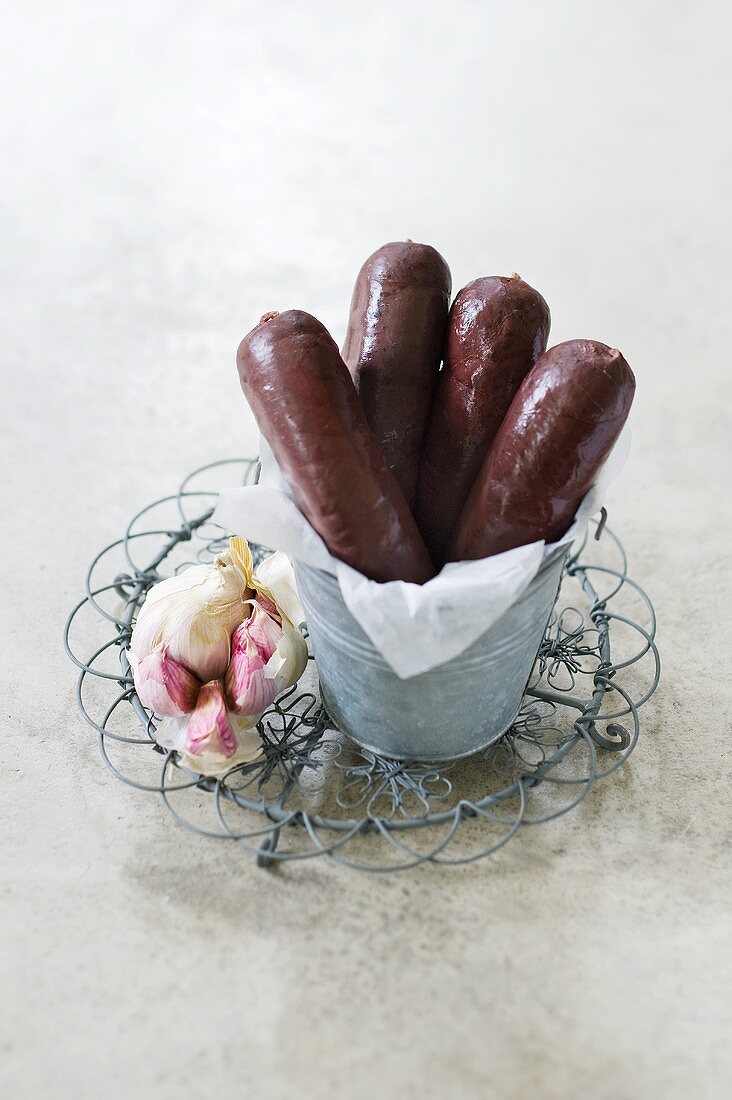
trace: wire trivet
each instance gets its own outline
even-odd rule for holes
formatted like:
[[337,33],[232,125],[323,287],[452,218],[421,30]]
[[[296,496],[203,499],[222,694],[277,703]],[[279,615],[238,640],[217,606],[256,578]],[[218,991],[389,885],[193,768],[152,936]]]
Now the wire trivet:
[[[253,853],[261,866],[326,855],[348,866],[371,871],[398,871],[424,862],[462,864],[486,857],[505,845],[521,826],[545,823],[575,807],[598,781],[607,778],[628,760],[640,736],[639,710],[656,690],[660,673],[655,614],[648,596],[628,575],[625,551],[602,519],[567,561],[559,594],[516,722],[497,744],[467,759],[441,765],[396,762],[357,748],[335,728],[320,702],[313,660],[299,683],[281,695],[258,724],[264,752],[256,761],[237,766],[222,779],[204,778],[180,765],[177,752],[156,745],[156,716],[145,709],[135,693],[127,652],[136,613],[151,585],[193,563],[210,562],[226,547],[229,533],[210,522],[218,490],[194,487],[214,472],[218,489],[228,476],[236,484],[254,483],[259,472],[257,459],[232,459],[203,466],[185,478],[177,493],[150,503],[133,517],[122,537],[99,552],[86,573],[85,594],[67,619],[64,638],[67,653],[78,667],[77,702],[83,718],[96,733],[104,763],[123,783],[157,796],[179,825],[202,836],[232,840]],[[76,656],[70,638],[72,630],[92,653],[86,661]],[[255,562],[269,551],[252,546]],[[89,637],[103,629],[97,645]]]

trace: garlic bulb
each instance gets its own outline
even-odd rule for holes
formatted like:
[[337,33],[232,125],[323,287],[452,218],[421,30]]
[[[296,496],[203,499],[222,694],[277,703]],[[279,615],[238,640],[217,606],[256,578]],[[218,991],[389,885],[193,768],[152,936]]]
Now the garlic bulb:
[[300,678],[308,662],[307,644],[296,625],[303,620],[291,564],[285,554],[272,554],[255,572],[251,553],[245,539],[231,538],[228,549],[211,565],[193,566],[173,578],[162,581],[150,590],[133,629],[128,654],[137,693],[144,706],[165,719],[157,729],[157,743],[180,752],[185,765],[206,775],[223,774],[237,764],[255,758],[263,748],[255,725],[277,696]]

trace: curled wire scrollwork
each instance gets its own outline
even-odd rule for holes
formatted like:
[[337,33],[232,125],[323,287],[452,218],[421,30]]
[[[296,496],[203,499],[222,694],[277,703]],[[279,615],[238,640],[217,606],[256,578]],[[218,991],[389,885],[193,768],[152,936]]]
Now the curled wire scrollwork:
[[[261,755],[218,778],[203,777],[185,767],[178,754],[156,744],[157,718],[143,707],[135,692],[127,652],[137,612],[150,586],[192,564],[214,561],[229,535],[211,521],[218,490],[209,486],[230,477],[238,484],[252,484],[258,477],[257,459],[231,459],[208,464],[187,476],[176,493],[149,504],[134,515],[122,536],[95,556],[86,575],[84,596],[70,612],[63,636],[67,654],[79,669],[76,696],[81,715],[97,737],[103,761],[116,777],[137,790],[158,796],[173,820],[196,835],[233,841],[265,867],[325,855],[345,865],[367,871],[395,871],[423,863],[462,864],[484,858],[505,845],[521,827],[544,823],[577,806],[596,783],[624,765],[640,737],[639,710],[655,692],[660,673],[655,614],[647,594],[628,575],[625,551],[602,517],[595,529],[601,544],[587,537],[568,558],[557,603],[546,630],[517,720],[498,743],[471,758],[440,765],[388,760],[354,746],[335,728],[321,702],[312,660],[302,680],[277,699],[260,721]],[[81,660],[71,634],[81,635],[92,656]],[[256,562],[269,551],[253,546]],[[85,637],[102,629],[98,642]]]

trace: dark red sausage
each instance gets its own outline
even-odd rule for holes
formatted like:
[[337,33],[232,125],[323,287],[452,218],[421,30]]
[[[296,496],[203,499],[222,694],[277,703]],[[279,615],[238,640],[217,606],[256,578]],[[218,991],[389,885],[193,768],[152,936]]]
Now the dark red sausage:
[[442,356],[451,288],[450,269],[437,251],[429,246],[408,241],[390,243],[379,249],[365,262],[356,280],[343,355],[354,380],[368,421],[411,508],[415,503],[421,446]]
[[444,365],[434,395],[420,468],[416,517],[436,565],[441,565],[457,520],[491,444],[524,377],[545,350],[550,326],[550,311],[543,297],[517,275],[509,277],[488,277],[475,280],[462,289],[453,302],[448,323]]
[[429,554],[408,507],[367,424],[349,373],[331,336],[320,322],[305,312],[294,310],[266,316],[243,340],[238,349],[237,363],[243,391],[301,510],[321,536],[333,555],[376,581],[403,580],[422,583],[435,574]]
[[596,341],[576,340],[557,345],[544,354],[524,380],[494,441],[460,517],[448,554],[451,561],[478,559],[542,539],[551,544],[564,534],[623,427],[633,400],[636,379],[620,352]]

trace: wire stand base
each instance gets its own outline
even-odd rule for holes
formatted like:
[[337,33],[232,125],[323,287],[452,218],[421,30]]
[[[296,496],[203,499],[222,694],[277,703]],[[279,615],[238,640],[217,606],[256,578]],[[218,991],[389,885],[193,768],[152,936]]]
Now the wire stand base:
[[[78,667],[77,700],[81,714],[97,735],[103,760],[116,777],[136,789],[156,795],[179,825],[203,836],[234,841],[265,866],[326,855],[350,867],[371,871],[396,871],[422,863],[463,864],[487,857],[505,845],[521,827],[548,822],[578,805],[594,785],[620,768],[634,750],[640,735],[639,711],[656,689],[660,673],[655,614],[648,596],[628,575],[625,551],[602,519],[590,526],[596,535],[573,548],[518,719],[498,743],[467,759],[439,765],[391,761],[356,747],[336,729],[321,704],[313,658],[299,683],[281,695],[259,724],[263,752],[254,762],[237,766],[221,779],[204,778],[182,766],[177,753],[156,745],[157,718],[143,707],[135,692],[127,652],[136,614],[150,586],[191,564],[211,561],[226,547],[229,534],[210,522],[218,490],[196,487],[201,483],[253,484],[258,475],[258,460],[232,459],[207,465],[189,475],[175,494],[153,502],[134,516],[122,537],[96,555],[86,576],[85,594],[69,615],[64,637],[67,654]],[[80,643],[92,655],[84,661],[75,654]],[[252,547],[256,562],[269,551]]]

